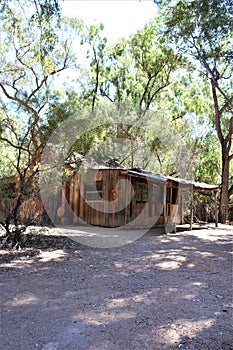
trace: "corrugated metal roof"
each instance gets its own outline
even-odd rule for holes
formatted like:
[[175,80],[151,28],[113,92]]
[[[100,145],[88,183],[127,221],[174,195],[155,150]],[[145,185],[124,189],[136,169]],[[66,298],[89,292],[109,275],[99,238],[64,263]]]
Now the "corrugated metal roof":
[[193,184],[194,186],[194,191],[195,189],[198,190],[218,190],[219,188],[219,186],[215,185],[214,185],[203,183],[194,182]]
[[174,178],[174,177],[151,173],[144,171],[145,170],[135,169],[131,170],[131,169],[117,167],[113,168],[102,165],[93,169],[98,170],[104,170],[108,169],[115,170],[120,170],[132,176],[142,177],[145,178],[153,180],[157,182],[165,183],[168,181],[173,181],[177,183],[182,185],[182,187],[187,188],[193,188],[195,192],[196,191],[209,191],[218,190],[219,186],[210,184],[196,182],[194,181],[178,178]]
[[142,171],[137,171],[127,170],[127,173],[130,174],[144,177],[148,178],[161,182],[166,182],[167,180],[167,178],[161,175],[158,175],[149,173]]
[[127,170],[127,174],[128,173],[132,175],[139,176],[150,179],[160,182],[164,183],[168,181],[168,180],[176,182],[183,185],[184,187],[189,188],[193,186],[194,190],[205,191],[217,190],[219,186],[209,184],[196,182],[189,180],[167,176],[160,175],[156,174],[148,173],[144,171]]

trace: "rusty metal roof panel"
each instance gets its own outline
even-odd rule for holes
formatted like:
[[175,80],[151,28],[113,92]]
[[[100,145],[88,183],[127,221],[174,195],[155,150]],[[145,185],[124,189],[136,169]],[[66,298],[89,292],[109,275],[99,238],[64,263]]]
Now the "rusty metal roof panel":
[[179,184],[183,185],[183,187],[189,188],[193,187],[196,191],[206,191],[217,190],[219,187],[217,185],[213,185],[204,183],[201,183],[189,180],[179,178],[175,178],[170,176],[166,176],[150,173],[143,171],[127,170],[127,173],[133,175],[142,177],[164,183],[166,183],[168,180],[176,182]]
[[127,173],[132,175],[139,176],[146,178],[155,180],[161,182],[165,183],[167,180],[168,179],[164,176],[155,174],[148,173],[143,171],[140,171],[128,170]]

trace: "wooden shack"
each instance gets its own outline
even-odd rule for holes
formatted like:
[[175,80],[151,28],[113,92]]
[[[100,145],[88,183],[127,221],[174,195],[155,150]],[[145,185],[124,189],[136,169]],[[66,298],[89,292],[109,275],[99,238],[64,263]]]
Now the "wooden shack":
[[60,205],[57,211],[57,223],[65,224],[86,223],[86,224],[107,227],[134,227],[138,228],[143,227],[164,226],[166,232],[177,224],[183,223],[183,200],[182,191],[186,189],[190,190],[191,208],[191,223],[192,221],[192,200],[194,191],[201,192],[218,191],[218,186],[188,181],[181,179],[169,177],[153,174],[135,169],[134,170],[117,168],[101,168],[99,169],[90,169],[86,172],[75,173],[72,178],[69,184],[64,184],[62,191]]

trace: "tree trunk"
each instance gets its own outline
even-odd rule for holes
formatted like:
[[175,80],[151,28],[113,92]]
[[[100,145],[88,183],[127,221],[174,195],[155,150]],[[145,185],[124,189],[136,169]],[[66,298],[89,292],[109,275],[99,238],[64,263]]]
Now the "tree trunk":
[[221,185],[220,202],[220,211],[219,215],[221,224],[225,224],[227,220],[228,216],[228,208],[229,204],[228,191],[229,168],[229,156],[227,151],[227,147],[225,145],[225,141],[222,145],[222,181]]
[[217,93],[216,82],[212,77],[211,79],[212,93],[213,97],[215,113],[215,125],[218,137],[221,145],[222,161],[222,172],[220,200],[220,204],[219,217],[221,223],[225,224],[227,220],[228,216],[229,198],[228,186],[229,176],[229,168],[230,158],[229,156],[231,147],[232,129],[232,117],[229,122],[229,127],[228,134],[224,137],[221,125],[221,121],[222,115],[225,109],[228,104],[225,104],[224,107],[220,108],[218,101]]

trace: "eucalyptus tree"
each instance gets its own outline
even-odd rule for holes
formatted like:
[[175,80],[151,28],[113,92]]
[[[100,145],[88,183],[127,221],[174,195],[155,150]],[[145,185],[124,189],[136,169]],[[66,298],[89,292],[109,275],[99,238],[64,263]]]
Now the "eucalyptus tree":
[[0,5],[1,39],[0,44],[0,99],[2,115],[0,140],[16,151],[15,172],[19,180],[18,196],[13,210],[5,221],[5,227],[9,231],[9,223],[12,218],[16,228],[18,224],[18,211],[33,178],[38,173],[38,164],[43,148],[44,137],[41,126],[44,122],[46,109],[49,102],[50,84],[58,74],[70,66],[73,61],[70,33],[62,29],[62,24],[60,14],[60,8],[57,0],[50,1],[46,0],[33,0],[13,1],[1,0]]
[[78,37],[77,45],[82,45],[78,47],[85,55],[85,63],[78,65],[78,71],[75,72],[76,80],[78,84],[78,88],[80,95],[80,102],[84,108],[89,108],[93,114],[95,108],[99,101],[101,87],[103,79],[103,73],[105,61],[106,57],[107,57],[106,52],[107,38],[102,35],[103,28],[104,28],[102,24],[98,25],[86,25],[83,21],[78,18],[72,18],[72,25],[74,30],[78,31],[79,39]]
[[[1,1],[2,5],[0,11],[0,18],[2,30],[0,49],[1,53],[0,64],[1,64],[0,77],[1,104],[5,111],[9,112],[17,118],[22,118],[24,126],[28,128],[28,135],[30,135],[33,146],[37,149],[39,147],[41,135],[40,124],[43,119],[43,113],[49,101],[49,81],[59,73],[66,69],[71,62],[71,58],[69,38],[62,35],[61,31],[59,15],[59,9],[57,1],[45,1],[39,0],[33,1],[27,0],[22,2],[14,1]],[[5,123],[5,129],[9,125]],[[3,141],[7,142],[6,137]]]
[[162,91],[172,84],[173,80],[173,73],[177,70],[181,63],[180,55],[171,48],[166,46],[161,39],[160,32],[159,23],[152,22],[147,24],[146,24],[144,28],[131,37],[130,44],[130,52],[135,66],[136,74],[136,80],[139,87],[136,96],[135,96],[140,107],[141,113],[145,112],[156,103],[156,99]]
[[126,101],[132,103],[142,114],[149,110],[155,102],[161,91],[167,88],[173,82],[172,73],[181,65],[180,55],[176,53],[165,45],[161,39],[159,25],[156,21],[152,21],[139,30],[128,39],[123,39],[114,46],[109,49],[109,56],[105,66],[105,84],[104,95],[108,97],[110,101],[118,102],[122,102]]
[[[159,23],[152,21],[139,30],[129,38],[124,38],[112,46],[105,46],[105,57],[102,62],[101,79],[99,86],[99,101],[104,98],[118,106],[119,111],[124,109],[133,113],[136,111],[138,115],[138,121],[143,118],[147,111],[155,106],[161,92],[167,88],[172,83],[173,79],[172,75],[181,63],[180,56],[171,49],[166,47],[160,39],[160,34]],[[146,136],[141,134],[141,129],[132,124],[118,125],[117,135],[121,137],[123,135],[132,141],[131,161],[129,163],[134,167],[135,161],[133,153],[142,146]]]
[[160,0],[159,3],[168,45],[171,43],[170,47],[176,47],[184,56],[189,57],[192,63],[196,65],[196,70],[199,71],[203,78],[208,80],[211,88],[212,100],[212,122],[215,126],[219,141],[221,145],[221,183],[220,206],[220,219],[222,223],[226,222],[227,218],[229,197],[233,194],[233,185],[229,175],[230,163],[233,159],[232,143],[233,127],[232,107],[233,103],[232,87],[233,62],[232,39],[233,9],[232,2],[228,0],[218,1],[220,0],[191,0],[177,1]]

